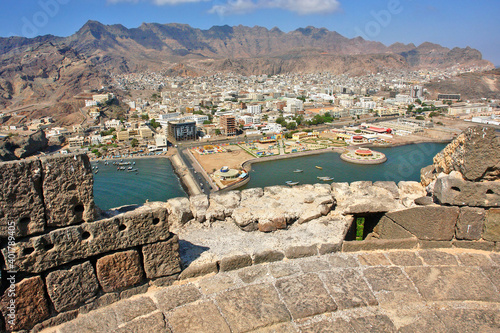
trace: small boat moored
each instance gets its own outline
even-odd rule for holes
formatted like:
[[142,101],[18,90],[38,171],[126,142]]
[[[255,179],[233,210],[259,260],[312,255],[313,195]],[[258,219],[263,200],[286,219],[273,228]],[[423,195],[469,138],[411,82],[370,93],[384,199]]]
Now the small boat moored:
[[317,169],[322,170],[323,168],[319,166],[315,166]]
[[299,182],[297,182],[287,181],[286,184],[290,186],[294,186],[299,184]]
[[297,173],[301,173],[304,171],[300,169],[297,169],[292,172]]

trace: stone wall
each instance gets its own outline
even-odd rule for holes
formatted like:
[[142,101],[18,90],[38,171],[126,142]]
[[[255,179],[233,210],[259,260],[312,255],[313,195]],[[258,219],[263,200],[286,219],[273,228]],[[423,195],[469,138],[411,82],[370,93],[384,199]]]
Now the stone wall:
[[178,236],[170,232],[168,213],[164,205],[141,206],[128,212],[126,208],[112,211],[106,216],[98,216],[93,197],[93,178],[88,157],[84,155],[66,155],[39,159],[0,163],[0,174],[2,186],[0,193],[0,228],[1,250],[3,258],[0,306],[2,330],[13,331],[49,326],[75,317],[78,313],[87,312],[97,306],[115,301],[146,290],[150,284],[168,283],[176,278],[181,271]]

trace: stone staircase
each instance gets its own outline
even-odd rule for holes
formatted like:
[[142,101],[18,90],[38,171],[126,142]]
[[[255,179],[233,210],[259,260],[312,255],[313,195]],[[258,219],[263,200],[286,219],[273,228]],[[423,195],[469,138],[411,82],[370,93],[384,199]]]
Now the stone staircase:
[[345,253],[336,253],[256,265],[241,269],[190,280],[177,281],[175,285],[164,288],[150,287],[147,292],[91,311],[59,326],[44,329],[44,324],[40,324],[33,330],[46,333],[101,332],[183,332],[430,332],[500,332],[500,253],[460,249],[406,250]]

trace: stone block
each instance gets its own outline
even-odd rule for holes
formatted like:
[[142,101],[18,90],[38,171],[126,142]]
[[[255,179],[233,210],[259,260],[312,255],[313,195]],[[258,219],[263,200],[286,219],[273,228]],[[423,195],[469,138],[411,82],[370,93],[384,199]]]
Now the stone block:
[[174,275],[163,277],[157,278],[150,281],[149,284],[158,288],[168,287],[174,284],[179,278],[180,274],[174,274]]
[[299,261],[299,263],[298,263],[304,273],[313,273],[317,272],[330,270],[331,268],[326,258],[322,257],[312,257]]
[[163,313],[159,312],[156,312],[150,315],[141,317],[132,321],[127,323],[116,330],[113,331],[113,333],[122,333],[143,332],[166,333],[171,333],[170,329],[166,325]]
[[443,204],[459,206],[484,207],[500,207],[500,182],[469,182],[452,175],[437,178],[434,188],[434,195],[439,203]]
[[426,250],[422,251],[419,251],[418,254],[424,261],[425,264],[433,266],[457,266],[458,262],[455,256],[451,254],[442,251],[432,250]]
[[294,275],[301,272],[301,270],[299,266],[291,264],[290,262],[278,262],[269,265],[269,270],[272,276],[277,279],[282,277]]
[[5,291],[4,294],[0,300],[0,308],[3,315],[7,322],[13,318],[15,322],[14,326],[7,323],[7,330],[12,331],[27,330],[31,329],[34,325],[41,322],[50,316],[50,312],[48,302],[45,296],[44,288],[44,284],[40,276],[24,279],[15,284],[15,304],[12,310],[11,302],[12,298],[9,293],[10,288]]
[[42,187],[47,221],[47,227],[60,227],[67,226],[84,222],[92,222],[96,214],[93,195],[93,176],[89,159],[86,154],[76,154],[72,155],[41,157],[43,183]]
[[414,200],[415,204],[419,206],[426,206],[434,204],[434,202],[432,198],[427,196],[422,196],[424,197],[420,197]]
[[401,226],[385,216],[384,216],[375,227],[373,231],[378,234],[380,239],[406,239],[415,237],[411,233],[406,230]]
[[358,255],[358,260],[362,266],[390,266],[391,262],[387,259],[383,253],[362,253]]
[[267,267],[263,265],[260,265],[256,266],[252,266],[241,269],[238,273],[238,275],[243,282],[247,284],[252,283],[253,283],[258,280],[261,280],[266,277],[266,276],[268,272]]
[[399,189],[395,182],[391,181],[378,181],[374,183],[373,182],[373,186],[380,187],[385,189],[391,193],[393,195],[394,199],[399,199],[400,194],[399,193]]
[[178,236],[174,235],[170,240],[156,243],[144,246],[142,250],[143,253],[144,267],[145,272],[148,279],[156,278],[164,276],[168,276],[182,272],[181,271],[181,264],[179,252],[179,245]]
[[426,206],[424,207],[417,207],[399,211],[387,213],[386,216],[396,223],[398,224],[421,240],[433,240],[450,241],[454,237],[456,224],[459,213],[459,209],[455,207]]
[[174,287],[165,288],[153,294],[153,299],[156,299],[159,309],[164,312],[167,312],[180,306],[190,303],[192,303],[200,299],[202,295],[198,289],[192,284],[184,284],[186,285],[172,286]]
[[174,310],[168,318],[168,322],[175,332],[192,333],[204,332],[205,333],[230,333],[231,331],[226,322],[213,302],[211,301],[195,304],[191,304],[181,308]]
[[345,252],[371,251],[380,250],[405,249],[411,249],[416,248],[418,244],[418,240],[415,238],[410,238],[406,239],[398,239],[394,240],[390,239],[375,239],[359,241],[345,241],[342,245],[342,251]]
[[[18,256],[17,261],[20,271],[39,273],[75,260],[86,258],[104,253],[146,244],[167,240],[170,236],[165,210],[160,208],[153,209],[147,206],[143,206],[135,210],[111,218],[90,223],[58,229],[46,234],[21,241],[16,244]],[[8,250],[2,249],[5,258]]]
[[414,252],[406,251],[396,251],[394,252],[387,252],[386,254],[392,263],[397,266],[422,266],[423,262],[421,258],[417,256]]
[[481,234],[483,230],[484,226],[486,212],[483,208],[461,207],[460,210],[459,217],[457,222],[456,231],[456,238],[460,240],[477,240],[481,239]]
[[235,289],[236,286],[238,286],[238,282],[235,281],[233,274],[221,273],[208,278],[200,279],[196,281],[196,285],[200,288],[204,295],[208,295],[221,292],[225,290],[231,289]]
[[480,266],[478,267],[487,266],[492,266],[493,263],[487,255],[478,253],[457,253],[457,256],[460,262],[463,266]]
[[253,263],[257,265],[257,264],[274,262],[283,260],[285,256],[283,252],[275,250],[266,250],[268,251],[258,252],[260,253],[255,253],[253,257]]
[[26,236],[45,231],[45,212],[42,193],[42,178],[41,163],[36,160],[27,160],[23,161],[17,161],[0,163],[0,182],[2,186],[0,190],[0,237],[9,237],[8,227],[10,222],[11,226],[11,236],[18,237]]
[[127,299],[131,297],[136,295],[143,294],[147,293],[147,292],[149,288],[149,283],[148,285],[147,283],[142,285],[125,290],[121,291],[120,294],[120,299]]
[[276,281],[276,287],[287,307],[294,319],[306,318],[320,314],[330,312],[337,310],[337,306],[332,298],[324,287],[320,278],[315,274],[308,274],[304,276],[284,278]]
[[190,200],[190,208],[192,212],[193,216],[195,220],[201,223],[205,221],[206,219],[206,215],[209,205],[209,203],[208,196],[204,195],[199,195],[191,197],[190,196],[189,202]]
[[353,331],[358,332],[373,332],[375,327],[377,332],[398,332],[394,324],[388,316],[384,315],[375,315],[371,316],[353,318],[350,322],[353,328]]
[[206,275],[213,273],[217,273],[218,271],[217,261],[213,261],[215,262],[211,262],[202,264],[192,264],[185,268],[181,273],[179,277],[180,280],[186,279],[193,278]]
[[115,292],[111,293],[107,293],[100,296],[91,300],[92,301],[82,306],[78,309],[80,315],[88,313],[95,310],[107,307],[112,304],[119,301],[120,297],[119,293]]
[[459,248],[476,250],[485,251],[494,251],[495,244],[494,242],[484,241],[474,241],[458,240],[454,240],[452,243],[453,247]]
[[99,282],[105,292],[112,292],[134,286],[142,281],[144,274],[140,261],[139,254],[136,250],[130,250],[128,251],[115,253],[103,257],[97,260],[96,269]]
[[318,248],[316,244],[312,244],[314,245],[306,246],[296,246],[290,247],[285,250],[285,254],[286,258],[290,259],[294,259],[306,257],[314,256],[318,255]]
[[167,201],[166,207],[167,207],[169,225],[171,229],[177,229],[181,227],[185,224],[191,219],[193,218],[193,214],[191,210],[191,204],[189,198],[175,198]]
[[483,233],[483,239],[490,241],[500,242],[500,208],[493,208],[488,210],[486,217],[485,223],[485,227]]
[[342,248],[342,244],[340,243],[323,243],[322,245],[321,243],[318,250],[320,255],[330,254],[331,253],[340,252]]
[[252,265],[252,259],[250,255],[236,255],[224,258],[219,261],[219,267],[221,272],[235,270],[246,267]]
[[[69,311],[62,313],[61,313],[54,317],[48,319],[34,326],[32,332],[34,333],[38,333],[50,327],[53,327],[58,326],[74,319],[78,317],[79,311],[77,310],[71,310],[73,311]],[[55,329],[54,332],[56,332]],[[43,331],[46,332],[48,331]]]
[[155,304],[151,298],[147,296],[141,296],[130,299],[123,300],[112,305],[110,307],[116,314],[116,318],[119,325],[129,322],[138,317],[147,315],[152,312],[158,310]]
[[54,308],[59,312],[69,310],[74,308],[95,296],[99,288],[98,282],[92,266],[89,261],[85,263],[73,266],[69,269],[55,271],[48,274],[46,280],[48,294],[54,305]]
[[291,318],[286,307],[281,301],[277,292],[273,285],[269,284],[252,285],[222,293],[216,297],[217,304],[233,332],[248,332],[263,327],[278,323],[291,321]]
[[356,255],[352,254],[342,253],[337,253],[333,255],[328,257],[331,267],[336,268],[356,268],[360,266],[359,262]]
[[433,249],[452,248],[453,246],[453,242],[451,241],[433,241],[419,240],[419,248],[422,249]]

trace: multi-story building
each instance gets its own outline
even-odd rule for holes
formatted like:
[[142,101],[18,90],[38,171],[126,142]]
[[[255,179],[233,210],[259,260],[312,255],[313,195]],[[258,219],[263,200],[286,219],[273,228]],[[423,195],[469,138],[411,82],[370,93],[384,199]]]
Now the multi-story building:
[[236,135],[236,130],[237,132],[236,125],[236,120],[235,116],[226,115],[220,117],[220,125],[222,128],[224,134],[228,136]]
[[182,141],[197,140],[197,133],[196,122],[190,122],[172,121],[168,123],[168,135],[172,141]]
[[262,110],[262,106],[260,105],[250,105],[248,106],[247,107],[247,111],[253,115],[260,114],[261,114]]

